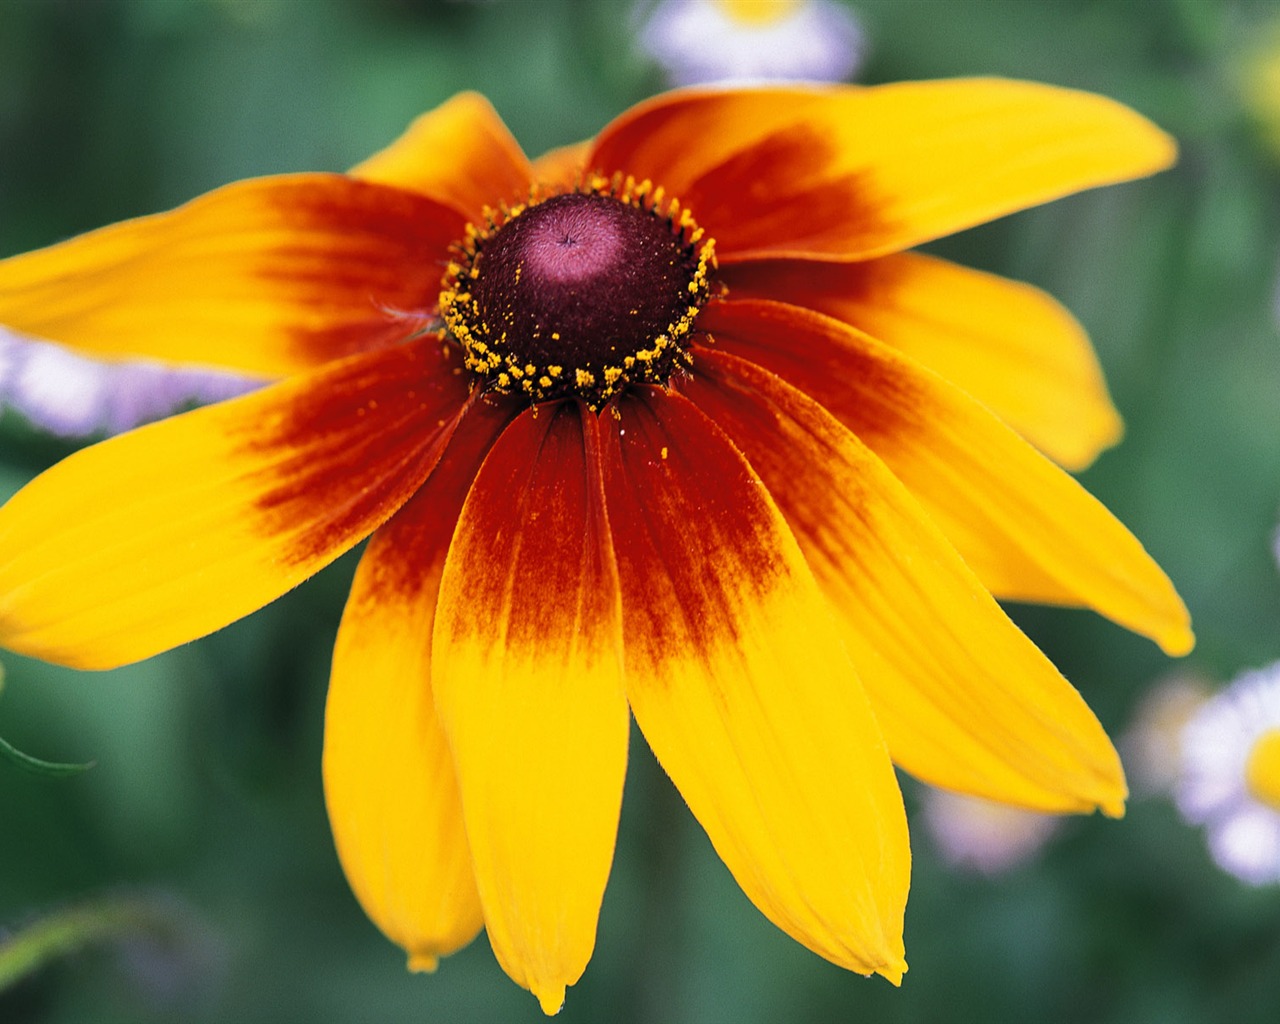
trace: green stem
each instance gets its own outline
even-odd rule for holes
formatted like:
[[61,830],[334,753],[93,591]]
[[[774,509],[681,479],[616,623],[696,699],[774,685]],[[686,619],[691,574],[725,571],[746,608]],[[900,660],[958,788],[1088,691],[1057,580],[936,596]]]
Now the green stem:
[[158,926],[163,926],[162,914],[142,899],[110,898],[56,912],[30,924],[14,934],[0,941],[0,993],[56,957],[74,952],[91,943],[134,932],[154,930]]
[[61,777],[79,774],[93,767],[96,762],[80,763],[62,763],[45,761],[19,751],[0,736],[0,757],[31,773],[52,777]]

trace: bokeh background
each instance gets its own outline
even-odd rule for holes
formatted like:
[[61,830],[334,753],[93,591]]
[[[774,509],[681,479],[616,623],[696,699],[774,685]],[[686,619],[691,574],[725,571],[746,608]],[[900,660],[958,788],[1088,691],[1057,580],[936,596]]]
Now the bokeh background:
[[[319,768],[328,654],[355,562],[351,555],[269,608],[214,636],[129,669],[82,675],[0,652],[7,678],[0,699],[0,735],[39,757],[98,762],[87,774],[58,781],[0,767],[0,929],[16,930],[87,900],[134,900],[144,908],[142,925],[49,964],[0,996],[0,1022],[481,1022],[541,1020],[536,1002],[504,977],[482,937],[429,977],[406,973],[401,955],[364,917],[342,878],[324,817]],[[1280,658],[1280,577],[1270,549],[1280,500],[1280,345],[1274,312],[1280,237],[1280,163],[1247,71],[1275,32],[1276,5],[1203,0],[861,0],[854,6],[870,46],[858,79],[868,82],[965,74],[1006,74],[1102,92],[1133,105],[1180,138],[1180,166],[1155,179],[1076,197],[947,239],[935,252],[1048,288],[1078,315],[1094,338],[1128,433],[1083,479],[1137,534],[1177,583],[1193,614],[1200,644],[1183,666],[1213,681]],[[636,10],[624,0],[518,0],[478,3],[407,0],[0,0],[0,257],[177,202],[235,178],[295,170],[345,168],[387,142],[414,116],[464,87],[485,91],[530,153],[588,136],[629,104],[663,87],[656,65],[635,46]],[[1166,797],[1136,796],[1125,820],[1070,819],[1033,860],[993,879],[951,869],[921,828],[914,827],[915,871],[905,930],[911,970],[900,990],[835,969],[778,932],[746,902],[638,738],[634,744],[616,863],[602,913],[597,953],[561,1016],[566,1022],[944,1021],[1269,1022],[1280,1019],[1280,888],[1250,889],[1219,871]],[[1015,617],[1082,691],[1114,736],[1128,728],[1143,696],[1174,667],[1153,645],[1083,612],[1014,608]],[[0,419],[0,498],[74,448],[7,412]],[[908,807],[918,816],[922,790],[907,782]]]

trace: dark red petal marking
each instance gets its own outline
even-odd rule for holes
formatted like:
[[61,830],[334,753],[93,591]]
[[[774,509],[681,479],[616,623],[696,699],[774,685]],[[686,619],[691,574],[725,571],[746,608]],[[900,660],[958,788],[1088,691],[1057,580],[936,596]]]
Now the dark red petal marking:
[[[774,300],[802,306],[842,319],[839,313],[851,305],[880,294],[892,294],[896,282],[910,274],[910,267],[894,256],[855,263],[825,263],[816,261],[777,259],[744,262],[724,269],[721,276],[736,300],[749,299]],[[827,296],[831,297],[825,306],[821,301]]]
[[720,262],[726,266],[760,252],[771,254],[791,250],[827,250],[833,240],[874,235],[885,229],[885,223],[870,200],[869,185],[857,175],[830,176],[829,166],[838,151],[818,130],[806,125],[796,125],[776,131],[695,178],[682,197],[717,241]]
[[[879,439],[891,439],[904,430],[930,429],[925,417],[931,405],[910,374],[895,371],[901,358],[885,345],[886,358],[876,358],[873,348],[839,342],[842,331],[856,332],[805,310],[780,303],[754,300],[711,303],[698,325],[724,349],[769,369],[822,404],[874,450]],[[830,323],[836,329],[823,331],[824,323]],[[868,340],[868,344],[877,348],[881,344]]]
[[405,340],[433,316],[450,244],[460,237],[466,224],[455,210],[427,196],[331,174],[300,174],[243,181],[209,192],[173,210],[112,225],[53,246],[0,261],[0,319],[13,328],[94,354],[151,358],[182,365],[218,366],[267,377],[294,374],[338,358]]
[[800,87],[741,92],[663,97],[626,114],[605,129],[589,157],[589,165],[605,174],[619,172],[652,178],[696,212],[700,222],[717,241],[718,257],[726,266],[738,260],[814,251],[838,256],[862,238],[879,237],[890,225],[867,177],[837,169],[845,153],[822,129],[822,120],[805,117],[810,108],[830,117],[821,92]]
[[[376,600],[381,595],[405,605],[427,597],[421,593],[425,586],[437,587],[439,576],[464,501],[491,447],[522,407],[516,400],[498,396],[469,401],[429,478],[392,518],[375,532],[369,548],[388,552],[377,563],[377,577],[366,580],[366,591]],[[434,593],[428,600],[435,602]]]
[[[300,320],[291,331],[294,347],[312,358],[330,359],[393,344],[420,330],[434,312],[441,278],[447,264],[449,246],[461,236],[466,222],[456,210],[434,199],[410,191],[340,176],[318,176],[318,181],[281,189],[275,198],[276,214],[284,221],[297,226],[297,244],[257,254],[256,275],[277,281],[294,293]],[[341,247],[328,248],[337,237],[342,239]]]
[[[664,649],[696,654],[730,642],[744,591],[766,595],[786,570],[772,546],[773,513],[767,497],[745,461],[715,424],[683,396],[646,386],[617,400],[618,418],[603,414],[605,486],[623,597],[624,630],[629,664],[638,651],[642,665],[662,663]],[[732,565],[721,564],[716,553],[732,550],[737,558]]]
[[298,396],[288,408],[245,442],[247,447],[265,450],[277,448],[293,453],[274,468],[279,480],[257,502],[271,529],[287,534],[298,521],[308,524],[284,558],[304,563],[336,545],[356,543],[408,500],[435,466],[469,398],[469,386],[456,353],[429,337],[372,355],[348,359],[314,374],[314,385]]
[[565,635],[566,616],[593,637],[599,635],[600,625],[616,618],[617,583],[601,491],[597,417],[576,402],[567,401],[527,409],[510,424],[488,454],[471,489],[466,508],[466,535],[455,537],[455,544],[466,544],[455,557],[464,575],[467,599],[442,609],[437,628],[456,640],[482,635],[517,651],[536,651],[548,637]]

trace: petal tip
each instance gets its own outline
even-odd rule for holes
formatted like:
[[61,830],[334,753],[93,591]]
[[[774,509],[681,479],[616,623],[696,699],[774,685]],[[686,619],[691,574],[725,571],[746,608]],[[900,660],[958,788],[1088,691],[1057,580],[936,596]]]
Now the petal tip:
[[1123,796],[1117,799],[1112,799],[1100,802],[1099,807],[1104,816],[1117,820],[1123,818],[1126,812],[1126,806],[1125,797]]
[[566,986],[561,983],[544,986],[535,986],[533,992],[538,1000],[542,1010],[546,1016],[555,1016],[562,1010],[565,1002]]
[[437,955],[427,952],[410,952],[407,961],[407,969],[413,973],[435,973],[439,964],[439,959]]
[[[1093,106],[1097,116],[1093,122],[1100,132],[1098,138],[1111,140],[1116,155],[1126,162],[1133,177],[1153,174],[1171,167],[1178,161],[1179,149],[1176,139],[1143,114],[1128,105],[1110,98],[1084,93],[1084,103]],[[1106,112],[1107,106],[1113,111],[1109,116]]]
[[1097,801],[1097,806],[1104,816],[1113,819],[1122,819],[1126,813],[1126,803],[1130,794],[1123,766],[1113,746],[1112,753],[1114,769],[1108,773],[1107,785],[1106,789]]
[[901,987],[903,977],[909,969],[904,957],[899,956],[891,962],[876,968],[875,972],[883,977],[896,987]]
[[1152,125],[1152,157],[1155,170],[1164,170],[1174,165],[1177,161],[1179,154],[1179,147],[1175,138],[1162,130]]
[[1078,469],[1083,470],[1093,463],[1099,455],[1117,446],[1124,438],[1126,429],[1124,420],[1112,405],[1100,412],[1095,421],[1092,439],[1093,452]]
[[1180,625],[1179,627],[1167,631],[1160,636],[1157,641],[1164,653],[1171,657],[1183,657],[1190,653],[1194,648],[1196,641],[1195,635],[1188,625]]

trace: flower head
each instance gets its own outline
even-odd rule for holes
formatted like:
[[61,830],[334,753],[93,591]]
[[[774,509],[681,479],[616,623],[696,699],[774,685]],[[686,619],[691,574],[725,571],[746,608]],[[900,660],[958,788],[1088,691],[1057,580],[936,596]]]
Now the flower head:
[[1171,140],[1132,111],[1099,97],[1013,81],[970,80],[856,88],[695,91],[660,96],[621,115],[592,140],[529,162],[484,100],[464,94],[418,120],[401,139],[348,174],[304,174],[237,182],[166,213],[124,223],[0,263],[0,321],[82,350],[284,377],[259,392],[142,428],[80,452],[44,473],[0,510],[0,644],[86,669],[135,661],[214,630],[272,600],[370,535],[338,633],[326,717],[324,784],[337,847],[355,892],[374,921],[424,969],[486,929],[500,964],[553,1012],[587,965],[614,848],[631,715],[747,895],[779,927],[835,964],[899,981],[910,850],[893,765],[947,788],[1048,812],[1121,811],[1126,789],[1116,752],[1083,700],[1001,610],[993,595],[1087,606],[1181,654],[1192,644],[1185,608],[1138,542],[1052,460],[1080,467],[1118,436],[1119,423],[1079,325],[1042,292],[906,250],[919,243],[1076,190],[1151,173],[1173,160]]
[[1189,822],[1206,826],[1212,858],[1226,871],[1253,885],[1280,882],[1280,662],[1264,669],[1242,674],[1228,688],[1205,703],[1184,729],[1182,736],[1182,770],[1176,793],[1178,807]]
[[680,85],[736,81],[839,81],[851,76],[861,61],[864,45],[861,30],[851,11],[832,0],[662,0],[646,21],[639,37],[643,47],[665,70],[672,83]]

